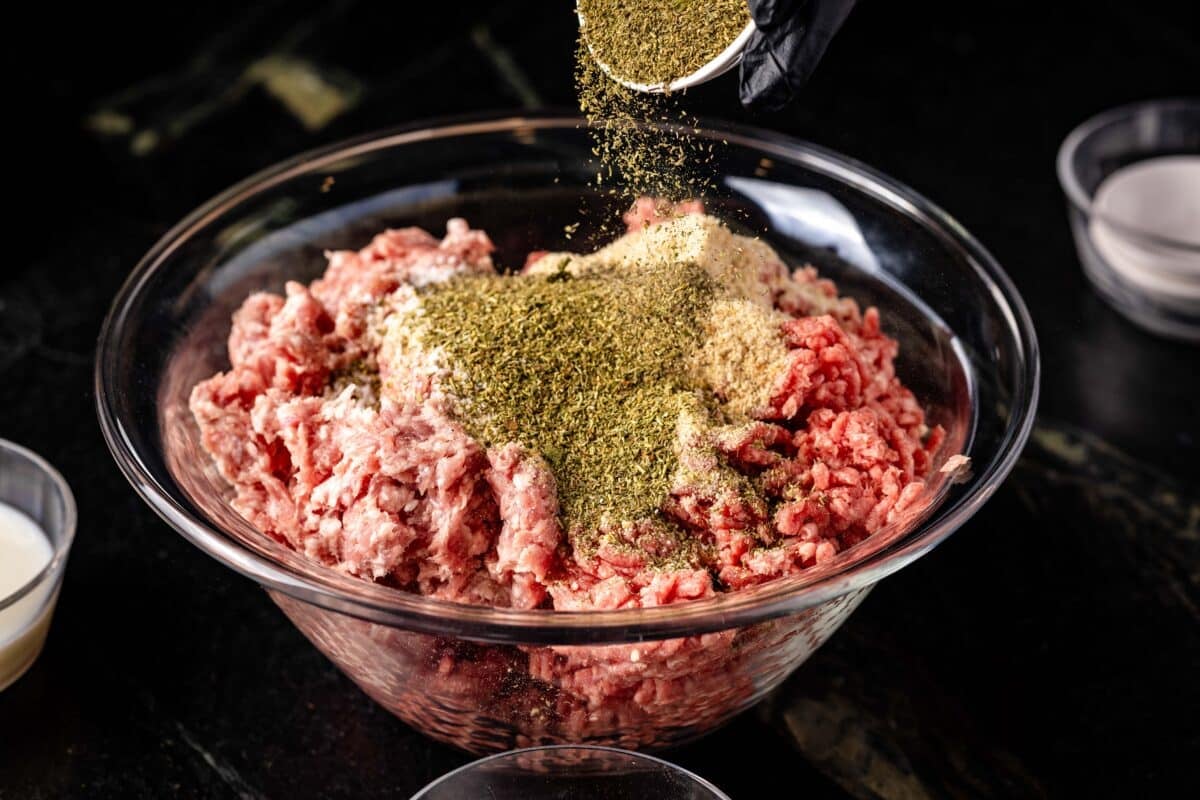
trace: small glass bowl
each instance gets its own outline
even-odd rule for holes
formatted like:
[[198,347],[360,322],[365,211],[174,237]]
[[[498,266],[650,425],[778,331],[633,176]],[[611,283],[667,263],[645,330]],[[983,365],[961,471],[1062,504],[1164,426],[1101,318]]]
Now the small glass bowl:
[[[205,451],[187,401],[194,384],[226,368],[230,315],[253,290],[281,291],[288,280],[311,281],[325,270],[325,250],[360,247],[381,229],[413,225],[436,231],[457,215],[492,234],[499,265],[521,264],[531,249],[591,250],[610,238],[605,221],[619,218],[628,200],[594,189],[593,134],[580,119],[549,114],[482,119],[398,130],[297,157],[237,185],[181,222],[137,266],[115,300],[97,347],[96,394],[101,428],[120,468],[141,496],[179,533],[231,568],[257,580],[301,632],[380,704],[426,734],[479,753],[550,744],[590,744],[643,750],[678,745],[714,729],[773,689],[830,637],[878,581],[932,550],[979,509],[1011,469],[1034,422],[1039,374],[1036,337],[1025,305],[999,265],[959,224],[912,190],[843,156],[783,136],[726,125],[690,132],[713,156],[714,188],[704,199],[714,213],[759,233],[793,264],[813,263],[848,295],[880,309],[885,330],[901,341],[896,370],[947,435],[929,486],[928,502],[827,562],[797,575],[709,599],[650,608],[571,612],[469,606],[414,594],[337,573],[262,535],[232,507],[230,491]],[[957,452],[972,458],[972,475],[955,476],[938,468]]]
[[[1200,154],[1200,98],[1149,101],[1116,108],[1095,116],[1076,128],[1064,141],[1058,153],[1057,173],[1067,199],[1070,222],[1083,270],[1100,295],[1125,317],[1154,334],[1200,343],[1200,243],[1168,239],[1105,216],[1094,207],[1095,194],[1106,178],[1119,169],[1155,157]],[[1121,267],[1119,260],[1141,264],[1188,265],[1185,274],[1172,274],[1169,268],[1159,274]]]
[[[0,599],[0,690],[7,688],[30,668],[41,651],[46,639],[76,527],[76,507],[72,493],[61,475],[42,458],[24,447],[0,439],[0,500],[30,517],[49,538],[53,553],[49,563],[36,575],[14,592]],[[3,633],[10,625],[14,628],[11,634]]]
[[639,800],[650,797],[660,800],[729,800],[728,796],[700,776],[662,759],[615,748],[567,745],[529,748],[491,756],[470,763],[437,779],[413,796],[410,800],[461,800],[465,798],[490,798],[494,800]]

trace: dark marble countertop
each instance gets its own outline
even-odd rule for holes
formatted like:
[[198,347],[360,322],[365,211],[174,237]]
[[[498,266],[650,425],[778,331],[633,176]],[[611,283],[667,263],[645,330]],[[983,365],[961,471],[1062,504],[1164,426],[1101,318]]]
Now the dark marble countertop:
[[[1170,3],[1064,3],[1042,11],[1001,3],[911,4],[861,3],[798,106],[779,116],[750,117],[738,108],[731,76],[688,98],[698,112],[785,131],[850,154],[908,183],[955,214],[1004,264],[1029,303],[1042,344],[1044,381],[1039,425],[1015,473],[984,510],[937,551],[879,585],[843,629],[771,698],[724,729],[670,755],[742,799],[774,791],[808,797],[909,798],[1064,796],[1172,796],[1195,784],[1200,748],[1200,411],[1200,349],[1153,338],[1127,323],[1090,291],[1077,264],[1053,167],[1058,144],[1075,123],[1121,102],[1200,91],[1200,26]],[[93,415],[92,351],[102,316],[119,283],[144,251],[190,208],[257,169],[312,146],[414,119],[490,109],[571,105],[572,16],[569,3],[526,0],[428,5],[342,0],[257,1],[127,9],[108,5],[70,13],[43,3],[8,45],[5,267],[0,272],[0,435],[32,447],[59,466],[79,496],[80,528],[49,644],[33,671],[0,696],[0,798],[402,798],[469,757],[422,737],[373,704],[303,639],[259,589],[187,545],[136,498],[109,458]]]

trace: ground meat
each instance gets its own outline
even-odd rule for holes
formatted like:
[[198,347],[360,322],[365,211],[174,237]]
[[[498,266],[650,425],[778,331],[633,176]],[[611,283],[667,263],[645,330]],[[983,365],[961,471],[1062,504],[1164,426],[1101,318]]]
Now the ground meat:
[[[921,407],[894,375],[895,342],[881,333],[877,311],[838,300],[834,286],[807,267],[789,276],[772,254],[763,260],[760,279],[772,286],[778,308],[797,314],[822,310],[832,313],[794,316],[781,325],[788,358],[759,421],[721,431],[710,444],[682,455],[694,476],[715,472],[718,458],[759,481],[763,498],[757,501],[738,486],[682,481],[664,502],[664,513],[716,549],[710,572],[689,567],[664,571],[647,556],[668,560],[680,544],[657,528],[632,522],[587,556],[564,552],[553,477],[542,460],[513,444],[485,453],[425,390],[417,403],[371,405],[353,385],[331,392],[330,377],[373,349],[365,327],[368,311],[403,286],[492,271],[489,238],[454,219],[442,241],[416,229],[386,231],[359,252],[331,252],[329,270],[309,288],[290,282],[285,297],[255,293],[235,315],[229,341],[230,370],[196,386],[191,404],[206,446],[235,490],[237,509],[264,532],[317,560],[352,574],[458,600],[528,608],[548,604],[563,610],[655,605],[712,594],[714,576],[730,589],[812,566],[858,542],[920,497],[941,433],[926,431]],[[701,211],[688,203],[668,210],[643,199],[626,215],[630,229],[640,229],[669,215]]]
[[637,199],[633,205],[622,217],[628,232],[635,232],[654,224],[684,214],[699,214],[704,212],[703,204],[699,201],[695,200],[672,203],[649,197],[642,197]]
[[377,235],[368,246],[359,251],[335,251],[327,254],[329,265],[323,277],[312,284],[312,293],[336,318],[338,333],[351,341],[364,336],[370,309],[383,297],[405,284],[417,286],[445,279],[455,274],[490,274],[494,272],[490,256],[495,247],[484,232],[471,229],[463,219],[453,219],[448,222],[446,236],[439,240],[419,228],[389,230]]
[[495,558],[490,565],[491,574],[501,582],[513,585],[513,606],[517,608],[535,608],[546,598],[546,586],[554,569],[556,552],[562,537],[554,479],[548,467],[540,457],[525,453],[519,445],[511,443],[489,453],[489,468],[487,478],[498,504],[501,528],[495,544]]
[[[561,526],[554,476],[541,456],[512,443],[486,450],[454,419],[452,402],[438,391],[436,363],[402,363],[380,355],[380,318],[414,299],[414,288],[460,274],[494,274],[489,238],[454,219],[440,240],[419,229],[386,230],[362,250],[329,253],[329,269],[309,287],[289,282],[283,296],[255,293],[234,315],[228,343],[230,368],[195,386],[189,403],[206,448],[233,489],[235,509],[265,534],[322,564],[357,577],[448,600],[494,606],[570,611],[650,607],[711,597],[820,565],[920,506],[943,432],[926,428],[924,412],[893,371],[898,344],[882,333],[878,311],[861,309],[808,267],[791,272],[764,244],[748,240],[738,253],[752,269],[769,313],[781,312],[782,370],[770,380],[769,402],[748,419],[680,440],[679,474],[660,511],[671,526],[644,520],[618,521],[600,530],[595,549],[573,552]],[[633,714],[704,714],[697,698],[716,690],[733,659],[747,656],[729,633],[610,648],[540,648],[478,661],[508,675],[521,670],[541,689],[554,688],[544,713],[577,733],[627,722]],[[697,203],[669,207],[643,199],[624,218],[633,232],[676,215],[703,211]],[[383,369],[382,380],[421,384],[415,391],[377,394],[364,384],[360,373]],[[436,673],[448,681],[462,672],[451,648],[438,657]]]
[[[502,580],[494,578],[486,563],[494,555],[499,523],[498,502],[489,483],[489,456],[434,403],[371,406],[354,386],[330,392],[330,376],[371,347],[362,328],[363,309],[408,280],[439,280],[457,273],[491,271],[489,239],[455,219],[442,242],[417,229],[388,231],[359,253],[333,253],[326,276],[308,288],[289,282],[286,299],[266,294],[252,295],[234,316],[229,344],[231,369],[196,385],[189,402],[206,447],[235,491],[234,507],[261,531],[317,561],[359,577],[384,580],[421,593],[468,602],[507,606],[512,602],[513,570],[501,570]],[[526,603],[532,590],[520,584],[517,594]]]

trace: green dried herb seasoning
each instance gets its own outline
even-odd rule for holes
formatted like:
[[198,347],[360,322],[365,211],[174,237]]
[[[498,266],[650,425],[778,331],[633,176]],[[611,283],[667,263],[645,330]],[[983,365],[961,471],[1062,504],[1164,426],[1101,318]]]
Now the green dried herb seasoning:
[[347,387],[353,387],[360,398],[371,406],[378,406],[382,388],[378,367],[373,359],[359,358],[331,374],[328,381],[329,390],[333,395],[341,394]]
[[[451,372],[446,385],[461,407],[458,416],[468,431],[488,447],[516,441],[545,457],[555,475],[563,522],[574,539],[599,527],[656,518],[678,464],[675,446],[680,415],[702,405],[686,373],[686,358],[699,345],[700,321],[713,300],[715,288],[708,274],[694,265],[675,264],[643,269],[605,269],[572,274],[564,266],[547,274],[498,277],[463,277],[423,289],[419,325],[424,346],[441,348]],[[589,542],[575,540],[576,546],[587,549]]]
[[666,84],[691,74],[712,60],[734,41],[751,19],[746,0],[577,0],[582,36],[592,56],[614,76],[627,81],[650,85]]

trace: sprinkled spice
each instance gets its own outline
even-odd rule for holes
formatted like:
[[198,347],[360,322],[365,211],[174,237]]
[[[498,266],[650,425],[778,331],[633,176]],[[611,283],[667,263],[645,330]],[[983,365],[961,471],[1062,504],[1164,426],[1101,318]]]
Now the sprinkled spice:
[[581,43],[576,62],[576,87],[580,110],[592,126],[594,155],[598,162],[595,183],[600,190],[632,199],[642,196],[653,196],[669,200],[681,200],[704,195],[711,187],[711,177],[702,167],[712,161],[712,145],[693,135],[699,123],[682,110],[675,96],[635,92],[614,81],[599,68]]
[[559,268],[542,274],[505,277],[463,277],[422,290],[420,324],[423,343],[442,348],[453,371],[446,385],[462,406],[459,415],[469,432],[489,447],[515,440],[546,458],[556,478],[564,523],[572,536],[635,520],[655,520],[678,463],[675,447],[680,416],[701,406],[687,372],[687,357],[699,346],[702,320],[713,300],[715,288],[707,273],[692,264],[659,264],[647,269],[587,269],[571,274],[565,257]]
[[692,354],[689,366],[697,384],[709,387],[722,402],[724,409],[730,416],[741,419],[762,411],[767,406],[773,387],[772,381],[763,377],[785,374],[790,364],[789,352],[780,333],[781,324],[788,319],[785,314],[744,299],[722,299],[713,304],[709,316],[704,322],[704,344]]
[[340,394],[348,388],[353,388],[363,402],[378,408],[381,389],[381,382],[378,368],[373,359],[365,358],[359,358],[342,368],[333,372],[329,379],[329,390],[331,394],[336,395]]
[[713,59],[735,40],[751,19],[746,0],[577,0],[582,36],[593,58],[617,78],[631,82],[652,85],[666,84],[691,74]]

